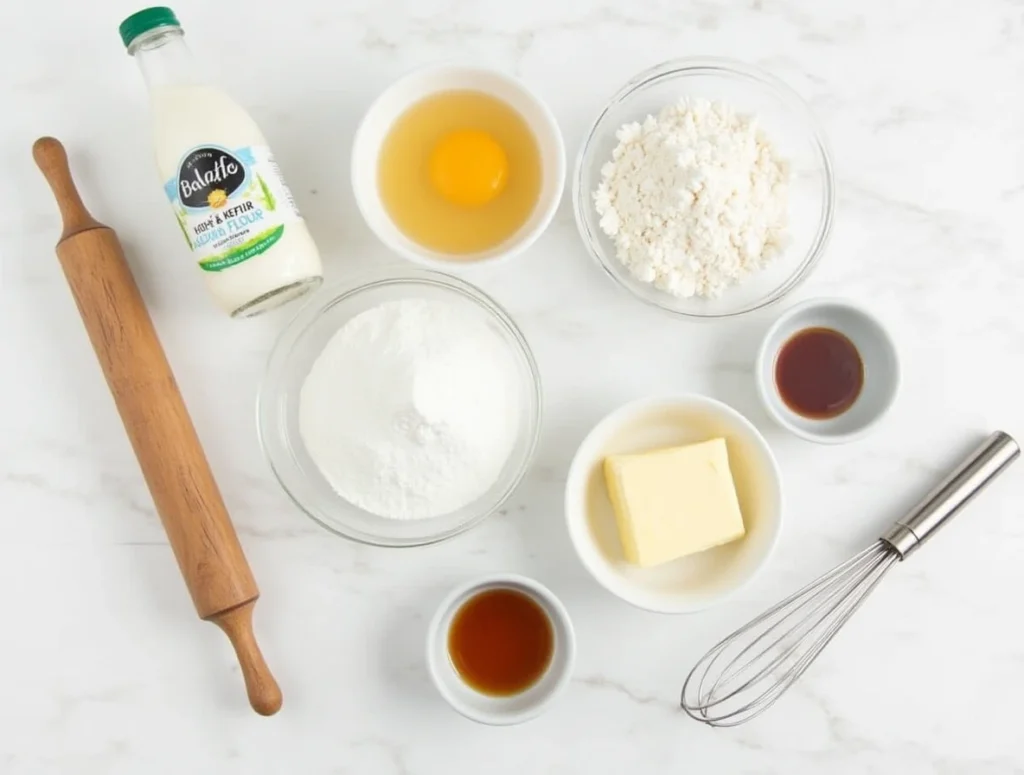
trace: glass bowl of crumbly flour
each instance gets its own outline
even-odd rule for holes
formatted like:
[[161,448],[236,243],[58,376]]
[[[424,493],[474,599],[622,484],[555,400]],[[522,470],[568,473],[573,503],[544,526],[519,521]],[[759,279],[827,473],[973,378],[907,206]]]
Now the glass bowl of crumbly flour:
[[526,340],[506,312],[492,299],[463,281],[430,270],[401,270],[400,274],[380,272],[362,276],[357,284],[326,289],[311,298],[283,332],[272,351],[257,405],[259,438],[265,454],[282,488],[302,510],[328,530],[357,541],[381,546],[414,546],[444,540],[472,527],[500,508],[522,480],[538,441],[541,411],[541,388],[537,367]]
[[809,276],[824,252],[832,225],[835,200],[833,167],[824,136],[803,100],[785,84],[757,67],[713,57],[671,61],[637,75],[615,94],[593,124],[578,156],[572,198],[578,227],[589,252],[615,281],[643,301],[683,317],[715,319],[741,315],[779,301]]

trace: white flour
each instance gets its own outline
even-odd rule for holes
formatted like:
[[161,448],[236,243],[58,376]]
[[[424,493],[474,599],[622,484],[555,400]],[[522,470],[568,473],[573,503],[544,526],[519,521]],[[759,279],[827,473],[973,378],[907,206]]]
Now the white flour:
[[617,133],[618,144],[611,160],[601,169],[603,179],[594,195],[601,228],[615,242],[617,258],[634,277],[678,297],[718,297],[729,286],[769,264],[780,252],[786,240],[788,168],[752,117],[741,115],[722,103],[703,100],[683,101],[640,123],[625,124]]
[[460,509],[487,491],[495,483],[515,444],[520,415],[519,382],[511,349],[477,310],[436,300],[405,299],[383,303],[354,317],[333,336],[315,362],[302,387],[299,406],[299,430],[308,453],[333,488],[350,503],[380,516],[399,519],[430,518]]

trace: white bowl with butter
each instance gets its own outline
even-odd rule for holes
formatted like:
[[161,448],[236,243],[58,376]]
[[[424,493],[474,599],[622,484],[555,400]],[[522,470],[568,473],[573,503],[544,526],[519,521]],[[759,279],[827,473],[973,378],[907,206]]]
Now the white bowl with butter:
[[[628,403],[606,417],[587,436],[574,457],[566,482],[565,511],[569,535],[581,562],[606,590],[640,608],[662,613],[693,613],[720,602],[749,582],[769,559],[778,541],[782,525],[782,480],[773,454],[760,432],[732,407],[702,395],[655,397]],[[679,454],[659,453],[654,461],[645,461],[630,476],[627,489],[632,489],[637,522],[630,525],[629,539],[635,545],[625,547],[606,481],[605,462],[610,456],[629,469],[637,460],[630,456],[721,439],[725,439],[726,456],[722,456],[718,442]],[[735,538],[738,530],[723,487],[721,459],[727,456],[729,473],[742,520],[742,537]],[[657,546],[665,541],[675,545],[679,552],[711,547],[664,562],[666,555]],[[679,510],[679,524],[664,525]]]

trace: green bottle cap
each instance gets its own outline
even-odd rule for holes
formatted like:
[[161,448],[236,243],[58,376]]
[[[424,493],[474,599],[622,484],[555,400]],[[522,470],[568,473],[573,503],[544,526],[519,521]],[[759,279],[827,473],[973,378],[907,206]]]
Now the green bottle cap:
[[119,33],[124,44],[127,48],[135,38],[148,31],[159,27],[170,26],[180,27],[179,22],[172,9],[165,7],[151,7],[132,14],[119,25]]

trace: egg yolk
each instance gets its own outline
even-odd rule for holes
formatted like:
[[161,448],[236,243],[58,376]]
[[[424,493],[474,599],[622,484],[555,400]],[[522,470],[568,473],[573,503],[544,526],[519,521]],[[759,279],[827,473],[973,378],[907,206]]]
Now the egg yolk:
[[500,194],[507,182],[508,160],[504,150],[489,133],[478,130],[461,130],[448,133],[434,148],[429,161],[430,178],[435,190],[446,200],[454,204],[467,207],[477,207],[488,203]]

